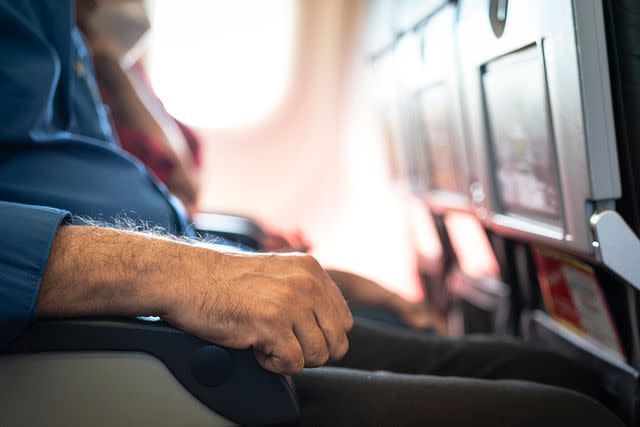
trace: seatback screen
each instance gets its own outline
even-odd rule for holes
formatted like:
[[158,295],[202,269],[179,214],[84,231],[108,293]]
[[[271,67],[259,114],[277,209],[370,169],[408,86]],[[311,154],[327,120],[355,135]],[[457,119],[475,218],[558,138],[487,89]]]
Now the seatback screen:
[[449,191],[458,193],[463,191],[461,187],[462,181],[459,175],[460,169],[454,146],[454,142],[451,135],[448,92],[445,85],[440,84],[426,89],[421,93],[419,102],[422,115],[422,122],[428,153],[428,161],[431,186],[433,190]]
[[493,61],[484,66],[482,81],[485,99],[489,133],[498,199],[504,211],[524,215],[559,221],[561,216],[559,187],[553,140],[551,133],[544,75],[544,70],[538,48],[531,47]]

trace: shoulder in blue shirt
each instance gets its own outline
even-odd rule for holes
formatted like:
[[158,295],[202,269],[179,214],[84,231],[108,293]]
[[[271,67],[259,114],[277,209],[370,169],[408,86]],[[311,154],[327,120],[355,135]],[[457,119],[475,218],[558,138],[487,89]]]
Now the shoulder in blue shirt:
[[106,110],[100,99],[88,50],[81,35],[73,23],[74,15],[73,2],[66,0],[42,0],[22,1],[0,0],[0,118],[0,200],[67,209],[73,214],[111,222],[116,218],[123,217],[162,227],[173,233],[183,232],[186,222],[182,210],[163,185],[158,183],[140,163],[122,151],[115,139]]
[[124,217],[164,228],[173,233],[183,233],[186,223],[181,206],[166,190],[151,177],[144,166],[123,152],[114,137],[105,108],[100,101],[87,48],[74,25],[74,3],[69,0],[0,0],[0,322],[0,346],[20,331],[34,315],[34,302],[53,238],[59,224],[68,213],[110,222]]

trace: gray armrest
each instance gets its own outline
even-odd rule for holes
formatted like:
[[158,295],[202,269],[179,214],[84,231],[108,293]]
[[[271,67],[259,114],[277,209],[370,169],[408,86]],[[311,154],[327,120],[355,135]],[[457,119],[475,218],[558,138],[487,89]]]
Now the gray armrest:
[[[180,415],[177,425],[259,425],[291,422],[298,418],[299,410],[294,389],[289,378],[262,370],[250,350],[237,351],[210,344],[161,322],[115,319],[39,320],[0,354],[0,375],[3,385],[0,389],[0,425],[34,425],[25,420],[41,420],[43,425],[102,425],[105,418],[112,420],[109,425],[138,421],[145,425],[176,425],[175,415]],[[92,407],[98,414],[87,414],[81,402]],[[77,408],[78,413],[65,413],[60,407]],[[27,412],[15,407],[22,403]],[[38,415],[38,410],[52,413]]]
[[254,221],[246,217],[217,213],[198,213],[193,219],[195,227],[199,234],[205,237],[220,237],[233,243],[237,243],[255,250],[260,250],[262,242],[265,236],[264,230]]

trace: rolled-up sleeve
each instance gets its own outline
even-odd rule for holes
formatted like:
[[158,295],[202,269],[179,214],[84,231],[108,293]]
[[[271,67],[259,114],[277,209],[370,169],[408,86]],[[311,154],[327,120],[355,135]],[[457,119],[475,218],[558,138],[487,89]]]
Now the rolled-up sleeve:
[[65,211],[51,208],[4,202],[0,201],[0,349],[18,335],[35,317],[35,302],[54,238],[58,228],[69,214]]

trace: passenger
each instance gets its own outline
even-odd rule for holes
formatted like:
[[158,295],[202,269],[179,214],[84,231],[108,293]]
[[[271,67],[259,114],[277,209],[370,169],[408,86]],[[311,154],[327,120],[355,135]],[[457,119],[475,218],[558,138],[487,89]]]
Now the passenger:
[[[129,57],[128,61],[136,61],[128,70],[123,68],[113,34],[98,31],[92,21],[101,1],[81,1],[76,5],[77,13],[76,20],[90,47],[96,73],[96,78],[103,100],[110,110],[113,123],[122,147],[139,159],[182,201],[191,216],[197,212],[199,150],[200,144],[196,135],[186,126],[175,120],[166,110],[151,88],[139,58]],[[340,287],[342,292],[356,309],[366,315],[380,319],[387,319],[388,323],[407,326],[418,329],[427,329],[433,325],[425,301],[410,302],[374,282],[356,274],[327,268],[327,273]],[[307,252],[310,246],[301,232],[291,233],[286,238],[282,233],[263,226],[267,233],[260,249],[269,252]],[[118,23],[112,15],[109,22],[116,28],[107,29],[113,32],[127,30],[127,20],[123,17]],[[140,54],[144,47],[132,40],[130,44],[136,44],[134,51]],[[144,27],[142,22],[136,27]],[[440,324],[438,330],[445,329]],[[120,12],[119,8],[111,12]]]
[[[353,320],[339,290],[318,263],[309,255],[229,253],[154,234],[75,224],[68,212],[116,224],[124,206],[128,211],[127,219],[142,221],[177,235],[187,232],[183,209],[169,193],[154,181],[143,166],[118,148],[98,94],[87,50],[73,22],[73,2],[58,0],[0,0],[0,200],[0,322],[0,345],[7,343],[36,317],[66,317],[100,315],[135,316],[154,313],[179,328],[210,341],[235,348],[252,348],[259,363],[267,370],[293,375],[302,407],[301,425],[513,426],[578,425],[582,427],[622,425],[611,413],[585,396],[566,389],[524,381],[495,381],[499,379],[530,380],[592,393],[598,384],[588,371],[559,356],[506,339],[474,338],[446,340],[405,331],[399,332]],[[333,367],[306,369],[323,365],[331,360]]]
[[121,58],[113,42],[109,38],[93,28],[91,19],[100,2],[96,1],[88,2],[82,1],[77,4],[77,22],[84,35],[91,50],[95,67],[97,83],[104,102],[109,107],[114,126],[122,147],[140,160],[182,201],[190,215],[197,213],[197,201],[199,186],[200,146],[196,136],[187,128],[172,118],[155,95],[146,79],[141,63],[138,62],[126,70],[121,65]]

